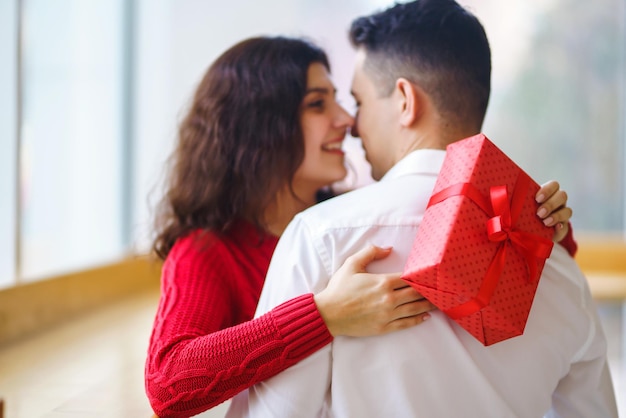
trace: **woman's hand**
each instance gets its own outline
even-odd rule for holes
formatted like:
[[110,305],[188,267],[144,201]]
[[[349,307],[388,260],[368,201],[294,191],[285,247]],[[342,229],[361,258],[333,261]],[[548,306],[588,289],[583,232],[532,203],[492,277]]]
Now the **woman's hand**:
[[348,258],[332,277],[326,289],[314,296],[316,305],[332,336],[352,336],[357,337],[383,334],[407,328],[421,323],[430,317],[427,312],[436,308],[399,277],[402,273],[375,274],[364,272],[369,262],[387,257],[391,252],[390,248],[382,248],[371,245]]
[[537,211],[537,215],[543,221],[546,226],[554,227],[555,231],[553,239],[555,242],[559,242],[567,235],[569,227],[569,220],[572,216],[572,209],[566,206],[567,202],[567,193],[560,189],[560,184],[556,181],[549,181],[541,186],[540,190],[536,194],[536,200],[540,205]]

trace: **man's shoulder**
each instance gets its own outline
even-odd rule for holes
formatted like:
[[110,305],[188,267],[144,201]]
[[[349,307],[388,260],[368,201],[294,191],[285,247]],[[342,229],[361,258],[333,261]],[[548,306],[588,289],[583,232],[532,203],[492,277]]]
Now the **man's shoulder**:
[[304,228],[311,238],[319,237],[339,233],[349,234],[357,230],[362,231],[369,230],[373,227],[412,225],[418,224],[421,220],[434,184],[434,179],[413,178],[407,176],[400,178],[371,184],[335,197],[320,203],[298,214],[292,222],[292,228],[298,235]]
[[585,288],[588,284],[586,277],[578,265],[575,259],[570,256],[566,249],[555,242],[550,257],[546,260],[545,271],[551,276],[558,277],[558,283],[562,286],[571,285],[577,288]]
[[339,209],[345,206],[352,206],[359,202],[370,201],[376,194],[385,189],[386,185],[380,182],[376,182],[339,194],[321,202],[302,212],[308,216],[314,216],[317,214],[325,213],[326,211]]
[[363,216],[366,216],[368,220],[374,215],[382,212],[386,210],[386,206],[377,197],[386,192],[390,185],[377,182],[359,188],[336,196],[315,205],[298,214],[296,218],[305,223],[319,225],[341,224],[347,220],[355,222]]

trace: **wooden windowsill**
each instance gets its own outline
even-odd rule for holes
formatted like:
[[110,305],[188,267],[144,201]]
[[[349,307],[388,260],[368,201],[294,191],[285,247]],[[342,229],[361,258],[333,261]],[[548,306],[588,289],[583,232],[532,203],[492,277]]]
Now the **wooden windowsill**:
[[86,312],[148,289],[159,288],[160,264],[146,257],[131,257],[116,263],[109,265],[4,289],[0,291],[0,348],[4,345],[65,321],[76,318]]
[[581,234],[581,236],[576,238],[579,245],[579,249],[576,255],[576,259],[581,269],[587,273],[600,272],[626,275],[626,241],[623,237],[615,236],[598,236]]

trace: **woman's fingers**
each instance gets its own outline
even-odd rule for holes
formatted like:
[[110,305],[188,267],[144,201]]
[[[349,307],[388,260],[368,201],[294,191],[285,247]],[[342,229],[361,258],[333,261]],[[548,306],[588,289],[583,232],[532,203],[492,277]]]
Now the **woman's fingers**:
[[558,191],[561,187],[557,181],[552,180],[543,184],[540,188],[535,197],[537,203],[542,204]]
[[420,324],[427,320],[431,317],[430,313],[426,312],[421,314],[412,316],[402,317],[392,321],[386,325],[386,332],[392,332],[397,331],[412,327]]
[[375,260],[378,260],[387,257],[391,252],[391,247],[381,247],[370,244],[347,258],[344,266],[354,273],[364,272],[368,264]]
[[559,242],[563,240],[567,235],[569,232],[569,223],[565,222],[560,222],[555,225],[555,230],[554,234],[553,239],[555,242]]
[[540,205],[537,210],[537,215],[546,226],[555,228],[553,240],[559,242],[567,235],[569,228],[569,221],[573,214],[572,209],[567,206],[568,195],[564,190],[560,190],[560,184],[556,181],[550,181],[542,185],[536,196],[536,200]]

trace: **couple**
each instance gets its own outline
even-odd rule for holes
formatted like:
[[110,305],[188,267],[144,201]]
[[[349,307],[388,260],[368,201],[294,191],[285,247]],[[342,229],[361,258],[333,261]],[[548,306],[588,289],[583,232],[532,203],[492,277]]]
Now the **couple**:
[[[162,417],[189,416],[207,409],[254,385],[234,399],[229,416],[339,417],[420,416],[534,417],[547,416],[616,417],[615,403],[606,361],[606,343],[584,278],[567,252],[557,245],[546,265],[524,335],[486,348],[403,284],[397,274],[363,273],[370,260],[381,259],[370,267],[378,271],[401,271],[449,144],[480,132],[490,92],[490,51],[481,23],[452,0],[416,0],[355,21],[349,35],[358,55],[351,89],[359,107],[354,121],[336,102],[325,53],[303,41],[278,38],[246,40],[227,51],[209,69],[182,124],[154,249],[164,260],[161,297],[146,363],[146,389],[155,412]],[[317,192],[346,175],[340,143],[348,127],[361,139],[377,183],[315,205]],[[538,210],[548,225],[562,225],[572,215],[568,208],[559,210],[565,198],[553,182],[540,190],[537,199],[544,202]],[[573,254],[576,245],[570,237],[562,242]],[[370,243],[393,247],[393,251],[372,247]]]

